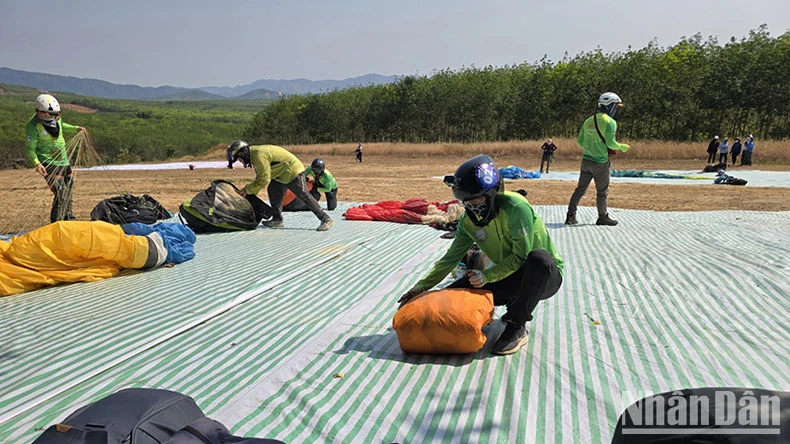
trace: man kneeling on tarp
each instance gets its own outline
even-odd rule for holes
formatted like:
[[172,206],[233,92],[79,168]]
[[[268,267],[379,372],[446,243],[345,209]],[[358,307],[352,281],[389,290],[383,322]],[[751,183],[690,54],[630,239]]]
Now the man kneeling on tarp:
[[425,277],[399,299],[402,304],[438,284],[458,263],[475,242],[494,264],[485,270],[468,270],[465,276],[450,284],[447,288],[482,288],[493,292],[495,306],[507,305],[507,311],[503,317],[505,329],[493,346],[492,353],[502,355],[516,353],[528,340],[526,325],[539,301],[547,299],[556,294],[562,283],[563,267],[564,263],[549,236],[546,228],[525,197],[517,193],[504,191],[504,184],[492,159],[486,155],[478,155],[462,164],[453,175],[445,176],[445,183],[452,187],[453,196],[463,203],[466,211],[460,218],[454,239],[448,250]]
[[312,161],[310,166],[305,169],[304,174],[308,177],[312,174],[315,182],[317,186],[317,190],[314,196],[318,202],[320,198],[320,193],[324,192],[327,200],[327,210],[330,211],[334,210],[337,206],[337,198],[338,186],[333,176],[325,167],[325,163],[321,158],[317,158]]

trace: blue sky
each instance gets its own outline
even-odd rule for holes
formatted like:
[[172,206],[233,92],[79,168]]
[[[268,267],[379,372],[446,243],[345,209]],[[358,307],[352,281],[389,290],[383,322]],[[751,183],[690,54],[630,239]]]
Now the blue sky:
[[136,1],[94,0],[56,1],[0,0],[0,66],[147,86],[236,86],[264,78],[339,79],[367,74],[428,74],[434,69],[508,64],[539,60],[544,54],[554,60],[599,46],[606,51],[624,50],[629,45],[639,48],[655,37],[663,45],[675,44],[679,38],[701,32],[703,36],[716,35],[722,41],[744,35],[765,22],[774,36],[790,30],[790,1],[786,0],[617,0],[575,1],[455,0],[411,1],[306,0],[268,1],[140,0]]

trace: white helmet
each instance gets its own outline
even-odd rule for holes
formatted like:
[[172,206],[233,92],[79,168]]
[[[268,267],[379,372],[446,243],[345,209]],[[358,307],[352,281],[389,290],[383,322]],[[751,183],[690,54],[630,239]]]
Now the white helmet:
[[610,92],[606,92],[601,95],[598,100],[598,108],[607,113],[610,117],[614,117],[615,114],[618,107],[623,107],[623,102],[617,94]]
[[610,92],[606,92],[601,95],[598,100],[598,106],[607,106],[613,103],[622,104],[622,101],[618,95],[614,93]]
[[60,113],[60,106],[57,100],[52,95],[48,94],[42,94],[37,97],[36,102],[36,110],[46,112]]

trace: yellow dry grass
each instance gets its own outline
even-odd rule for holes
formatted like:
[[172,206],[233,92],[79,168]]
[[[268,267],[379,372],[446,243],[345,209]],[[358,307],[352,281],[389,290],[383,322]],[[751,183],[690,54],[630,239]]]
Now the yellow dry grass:
[[[450,190],[434,177],[453,172],[469,155],[423,156],[406,156],[399,153],[391,153],[386,155],[368,154],[361,165],[351,156],[325,156],[327,167],[335,176],[339,185],[339,200],[344,201],[371,202],[422,197],[434,201],[452,200]],[[136,195],[150,194],[171,211],[178,211],[179,205],[207,187],[212,180],[221,178],[243,185],[255,178],[252,169],[196,169],[192,171],[185,168],[181,170],[138,171],[79,171],[75,172],[74,209],[77,219],[88,220],[92,209],[100,200],[126,192]],[[731,187],[711,184],[691,185],[665,185],[612,183],[609,202],[611,207],[663,211],[700,211],[725,210],[790,211],[790,188]],[[52,197],[42,177],[29,169],[0,171],[0,202],[7,210],[0,214],[0,234],[32,229],[47,223]],[[520,180],[506,183],[506,188],[512,190],[523,188],[529,191],[529,200],[536,205],[567,205],[576,182],[544,180]],[[704,162],[689,160],[636,160],[618,159],[615,164],[617,169],[700,169]],[[496,159],[501,165],[518,165],[530,170],[539,168],[540,155],[531,151],[526,155],[501,155]],[[552,165],[552,171],[578,171],[580,161],[573,159],[560,159]],[[583,206],[595,206],[595,191],[591,188],[581,202]],[[747,169],[789,170],[788,166],[758,164]],[[308,164],[319,153],[298,155],[302,162]],[[220,150],[213,160],[222,160],[226,154]],[[740,166],[732,172],[737,178]],[[339,220],[341,214],[332,214]],[[259,197],[266,198],[265,191]]]

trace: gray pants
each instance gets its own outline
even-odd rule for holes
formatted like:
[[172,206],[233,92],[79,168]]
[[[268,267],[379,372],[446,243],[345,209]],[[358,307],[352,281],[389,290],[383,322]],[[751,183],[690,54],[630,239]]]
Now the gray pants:
[[553,155],[552,153],[546,153],[544,152],[541,159],[540,171],[542,174],[544,165],[545,162],[546,169],[545,167],[546,173],[549,173],[549,169],[552,161]]
[[597,192],[596,199],[599,218],[607,214],[607,198],[610,179],[609,162],[600,163],[588,160],[582,160],[579,181],[576,189],[571,197],[568,209],[568,213],[575,214],[580,200],[586,192],[591,180],[594,180]]
[[71,166],[63,166],[44,164],[47,174],[45,178],[48,185],[54,196],[50,214],[50,221],[52,222],[75,219],[72,208],[72,195],[74,184]]
[[282,220],[283,202],[283,198],[286,189],[290,189],[296,196],[296,198],[304,202],[311,211],[315,214],[317,218],[323,222],[330,220],[330,217],[325,213],[316,200],[307,190],[306,179],[305,174],[301,173],[292,181],[287,185],[272,180],[269,184],[267,190],[271,205],[275,213],[272,220]]

